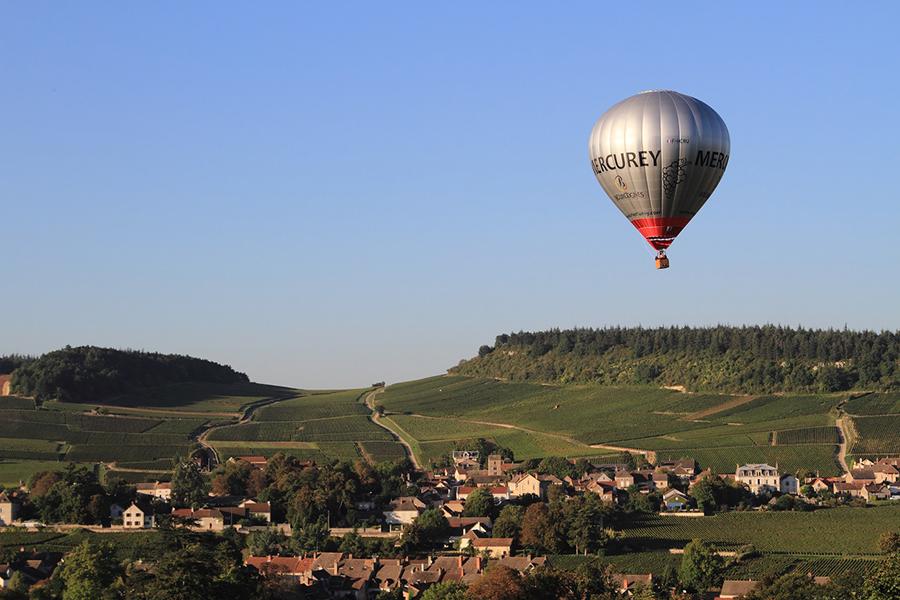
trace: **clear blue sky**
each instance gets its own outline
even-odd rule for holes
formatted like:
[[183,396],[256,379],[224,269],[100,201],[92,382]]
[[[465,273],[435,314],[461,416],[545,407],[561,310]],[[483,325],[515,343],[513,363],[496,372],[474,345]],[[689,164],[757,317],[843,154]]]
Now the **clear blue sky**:
[[[704,3],[529,3],[408,4],[366,3],[93,3],[7,2],[0,5],[0,238],[2,249],[0,352],[39,353],[68,344],[91,344],[193,354],[227,362],[259,381],[304,386],[352,386],[438,374],[504,331],[568,326],[773,323],[894,330],[900,328],[897,176],[900,171],[900,13],[897,3]],[[649,247],[608,200],[592,176],[586,142],[595,119],[617,100],[650,88],[670,88],[701,98],[719,111],[731,130],[732,156],[720,188],[671,249],[672,269],[655,272]]]

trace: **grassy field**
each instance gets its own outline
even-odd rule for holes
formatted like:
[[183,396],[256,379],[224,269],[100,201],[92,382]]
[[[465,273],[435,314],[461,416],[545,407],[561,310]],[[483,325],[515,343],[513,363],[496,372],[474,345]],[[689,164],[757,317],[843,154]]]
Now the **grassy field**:
[[[392,422],[402,429],[419,457],[426,462],[449,451],[453,441],[483,436],[512,449],[519,459],[550,455],[583,456],[610,451],[589,446],[606,445],[655,451],[661,456],[694,456],[704,465],[723,471],[733,471],[735,462],[777,462],[784,470],[809,469],[830,475],[840,473],[836,456],[837,432],[834,426],[835,409],[843,398],[837,394],[745,397],[708,394],[689,394],[649,387],[606,387],[585,385],[569,386],[514,383],[459,376],[441,376],[389,386],[377,401],[385,407]],[[517,431],[499,424],[522,428]]]
[[636,549],[647,550],[682,547],[692,539],[699,538],[714,544],[720,549],[732,549],[749,543],[765,553],[775,553],[817,555],[875,555],[879,553],[877,546],[879,536],[885,531],[894,530],[900,522],[900,505],[884,505],[870,508],[851,508],[847,507],[819,510],[812,512],[762,512],[754,511],[725,513],[710,517],[688,518],[649,516],[639,523],[623,531],[625,543]]
[[388,432],[373,423],[369,417],[369,411],[362,399],[369,390],[358,389],[311,394],[279,402],[256,411],[251,422],[215,429],[209,435],[207,440],[225,455],[256,454],[270,455],[280,451],[300,457],[316,460],[371,458],[378,461],[402,456],[402,449]]
[[891,393],[874,393],[850,399],[846,404],[844,408],[847,413],[853,415],[875,415],[900,414],[900,392],[895,392]]
[[254,383],[226,384],[204,383],[181,383],[141,391],[106,400],[100,404],[131,408],[144,408],[194,412],[233,413],[238,412],[247,405],[270,398],[302,393],[298,390]]
[[885,415],[880,416],[852,417],[853,425],[858,436],[855,440],[851,452],[855,455],[880,454],[900,454],[900,415]]
[[42,471],[61,470],[66,464],[57,461],[15,460],[8,460],[4,459],[0,461],[0,485],[8,487],[18,486],[20,482],[28,482],[34,474]]
[[[793,554],[789,555],[772,554],[745,559],[727,567],[724,576],[728,579],[760,579],[768,575],[781,574],[792,571],[811,573],[816,576],[833,576],[849,572],[864,573],[878,565],[878,558],[864,558],[824,557],[813,555]],[[658,576],[663,575],[668,567],[677,571],[681,561],[681,556],[664,551],[640,551],[601,557],[602,562],[610,565],[618,573],[653,573]],[[559,568],[574,569],[590,558],[576,555],[559,555],[550,557],[551,564]]]

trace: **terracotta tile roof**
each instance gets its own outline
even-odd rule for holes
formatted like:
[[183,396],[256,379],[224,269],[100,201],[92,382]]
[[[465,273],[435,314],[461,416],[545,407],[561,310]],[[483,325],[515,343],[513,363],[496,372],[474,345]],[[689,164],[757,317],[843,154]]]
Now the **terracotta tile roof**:
[[260,573],[267,574],[292,574],[311,573],[314,560],[311,558],[304,558],[292,556],[285,557],[275,556],[249,556],[245,562],[246,565],[256,568]]
[[723,584],[719,595],[729,597],[739,597],[747,594],[751,592],[759,585],[759,581],[747,580],[730,580],[726,579]]

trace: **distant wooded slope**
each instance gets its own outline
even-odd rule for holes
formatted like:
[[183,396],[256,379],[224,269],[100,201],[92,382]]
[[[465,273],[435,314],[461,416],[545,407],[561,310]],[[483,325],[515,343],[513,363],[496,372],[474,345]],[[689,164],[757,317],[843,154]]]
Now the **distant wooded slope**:
[[70,347],[47,353],[35,360],[26,361],[13,371],[12,392],[24,396],[33,396],[39,400],[56,399],[69,402],[94,402],[120,394],[151,387],[188,382],[221,383],[241,383],[249,381],[247,375],[236,371],[230,367],[207,360],[180,355],[173,355],[87,346]]
[[806,392],[828,392],[858,389],[883,390],[900,388],[900,334],[893,332],[795,329],[777,326],[711,327],[623,328],[555,330],[498,335],[493,346],[483,345],[475,358],[463,361],[450,372],[464,375],[494,377],[515,381],[568,382],[590,382],[613,385],[632,384],[680,385],[692,391],[714,391],[735,393]]

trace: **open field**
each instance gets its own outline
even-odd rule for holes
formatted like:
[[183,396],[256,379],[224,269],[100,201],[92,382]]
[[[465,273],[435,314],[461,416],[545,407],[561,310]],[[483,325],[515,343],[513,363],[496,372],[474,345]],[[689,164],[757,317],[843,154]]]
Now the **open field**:
[[120,560],[134,560],[146,557],[157,556],[163,551],[164,537],[157,531],[95,533],[87,530],[77,530],[69,532],[45,531],[36,532],[12,531],[0,532],[0,548],[14,548],[24,546],[30,549],[34,548],[40,551],[68,552],[86,540],[90,540],[94,544],[105,542],[113,546],[116,556]]
[[280,451],[300,457],[316,460],[372,458],[377,461],[402,457],[402,450],[389,433],[371,421],[368,410],[363,401],[363,396],[370,390],[359,389],[322,393],[315,393],[283,401],[258,409],[249,422],[213,429],[206,439],[223,455],[256,454],[270,455]]
[[[833,576],[850,572],[864,573],[876,567],[879,559],[875,557],[860,558],[826,557],[798,554],[769,554],[743,560],[728,567],[725,572],[725,579],[761,579],[768,575],[781,574],[793,571],[804,573],[811,573],[816,576]],[[600,561],[611,566],[616,572],[627,573],[644,573],[651,572],[658,576],[665,574],[667,567],[677,571],[681,561],[681,556],[662,550],[656,550],[604,556]],[[589,558],[575,555],[551,556],[550,563],[560,568],[573,569]]]
[[686,518],[650,516],[623,531],[625,543],[637,549],[681,548],[695,537],[715,544],[720,549],[734,549],[745,544],[751,544],[765,553],[840,555],[878,555],[877,542],[882,532],[895,529],[900,521],[900,505],[883,505],[869,508],[853,508],[847,507],[817,510],[812,512],[732,512],[704,518]]
[[[426,464],[446,454],[456,442],[483,437],[512,450],[519,460],[553,455],[574,458],[616,454],[620,448],[652,452],[659,458],[691,457],[720,472],[732,472],[736,463],[776,462],[783,471],[808,470],[827,475],[838,474],[836,408],[844,398],[839,394],[743,396],[683,393],[660,388],[508,383],[482,378],[442,376],[392,385],[374,399],[388,411],[382,421],[408,442],[418,458]],[[118,399],[96,412],[91,405],[48,402],[36,410],[30,400],[14,398],[0,405],[0,459],[49,461],[53,459],[114,462],[121,466],[156,467],[193,447],[195,436],[210,426],[206,439],[224,458],[236,454],[272,454],[279,451],[317,460],[363,457],[373,461],[402,457],[401,450],[389,433],[372,422],[363,400],[367,389],[314,392],[254,384],[222,385],[182,384]],[[850,451],[855,455],[900,452],[899,415],[851,417],[858,434]],[[895,410],[900,394],[869,394],[845,402],[847,413]]]
[[835,409],[842,399],[841,395],[773,395],[756,397],[685,393],[650,387],[607,387],[586,385],[568,386],[501,382],[496,380],[458,376],[441,376],[389,386],[378,400],[390,414],[387,423],[396,425],[420,458],[427,462],[448,452],[453,441],[484,437],[511,449],[521,459],[552,455],[573,457],[611,451],[588,446],[603,445],[655,451],[661,457],[695,456],[702,464],[723,471],[733,471],[735,462],[776,462],[785,470],[808,469],[831,475],[841,472],[836,459],[838,434],[834,426]]
[[873,393],[849,399],[844,408],[848,414],[861,416],[872,415],[900,414],[900,392],[894,392],[890,393]]
[[895,454],[900,453],[900,415],[853,417],[852,422],[858,437],[854,441],[851,453],[855,455],[876,454]]
[[717,473],[734,473],[736,465],[748,463],[766,463],[778,466],[781,472],[788,473],[802,471],[818,472],[822,476],[830,476],[839,474],[840,468],[837,462],[837,445],[798,445],[797,446],[710,448],[702,448],[658,451],[657,456],[658,460],[684,458],[695,458],[704,468],[708,467]]
[[238,412],[247,405],[270,398],[301,393],[299,390],[253,383],[226,384],[204,383],[181,383],[146,390],[105,400],[100,404],[115,406],[137,408],[154,408],[180,411],[222,413],[226,412],[233,413]]
[[21,482],[27,483],[35,473],[51,470],[60,470],[66,465],[57,461],[13,460],[8,460],[4,459],[0,461],[0,485],[7,486],[17,486]]

